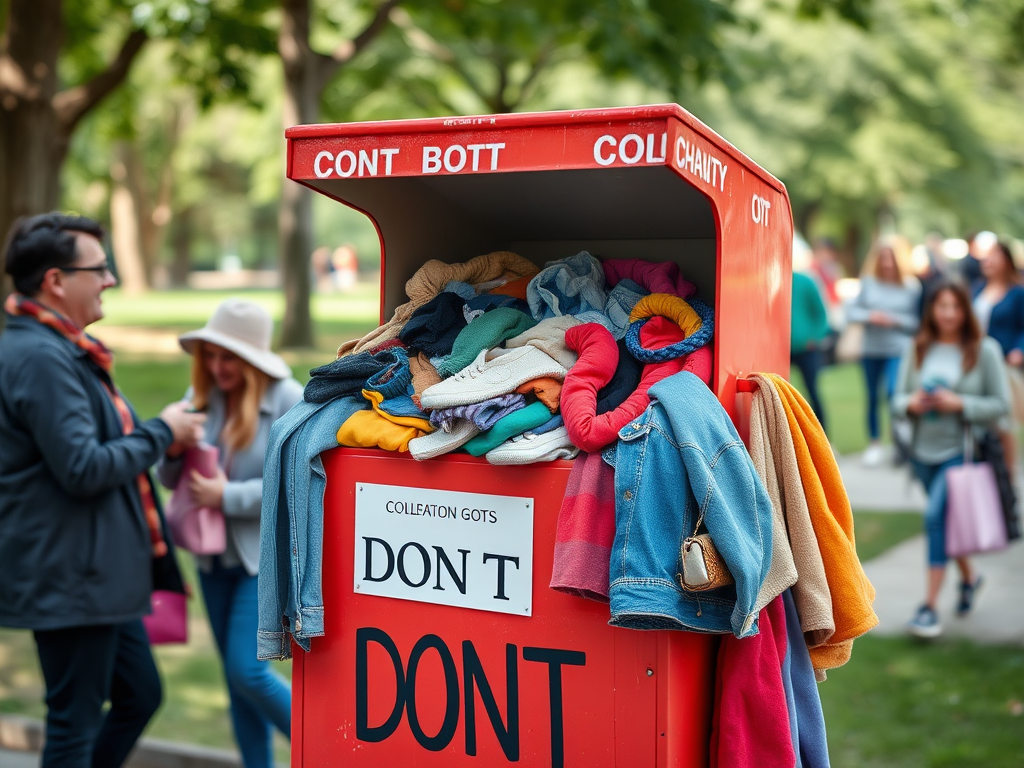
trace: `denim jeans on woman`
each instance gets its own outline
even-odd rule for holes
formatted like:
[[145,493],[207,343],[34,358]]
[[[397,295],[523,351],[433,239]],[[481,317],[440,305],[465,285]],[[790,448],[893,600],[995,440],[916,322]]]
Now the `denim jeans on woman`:
[[861,362],[864,371],[868,398],[867,416],[869,436],[872,441],[878,440],[880,433],[878,416],[880,401],[879,391],[880,385],[884,384],[886,401],[891,403],[899,371],[900,360],[899,356],[890,358],[864,357]]
[[257,576],[249,575],[242,566],[222,568],[219,557],[214,557],[211,571],[198,573],[215,640],[222,659],[229,692],[231,716],[236,739],[246,768],[269,768],[273,767],[272,733],[273,726],[290,738],[290,690],[287,683],[271,669],[267,662],[259,661],[256,655],[258,614]]
[[951,467],[963,465],[964,456],[957,456],[939,464],[927,464],[914,460],[912,464],[916,476],[923,485],[928,497],[925,514],[925,528],[927,536],[928,554],[928,562],[931,567],[942,567],[947,563],[946,546],[946,531],[947,493],[946,470]]

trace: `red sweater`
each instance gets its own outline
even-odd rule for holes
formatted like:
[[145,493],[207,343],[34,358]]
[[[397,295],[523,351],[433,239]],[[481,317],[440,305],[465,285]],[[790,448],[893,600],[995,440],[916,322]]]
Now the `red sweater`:
[[[618,347],[610,332],[598,323],[587,323],[568,329],[566,333],[566,345],[579,353],[579,359],[566,376],[561,395],[561,409],[566,428],[573,443],[586,452],[597,452],[616,440],[618,431],[645,411],[650,402],[648,391],[656,382],[687,369],[709,384],[711,375],[711,347],[704,347],[687,356],[664,362],[648,364],[644,368],[640,384],[634,393],[614,411],[596,415],[597,392],[611,380],[618,362]],[[641,330],[641,342],[646,349],[656,349],[681,341],[684,337],[683,330],[666,318],[658,316],[650,319]]]

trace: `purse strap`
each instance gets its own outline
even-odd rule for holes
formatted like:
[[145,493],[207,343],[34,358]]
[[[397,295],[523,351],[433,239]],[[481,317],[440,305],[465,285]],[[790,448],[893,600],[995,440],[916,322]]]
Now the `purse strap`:
[[964,464],[967,465],[974,463],[974,456],[975,442],[972,431],[971,426],[968,422],[964,421]]
[[704,511],[701,507],[696,523],[694,532],[691,537],[692,538],[697,536],[701,525],[704,519]]

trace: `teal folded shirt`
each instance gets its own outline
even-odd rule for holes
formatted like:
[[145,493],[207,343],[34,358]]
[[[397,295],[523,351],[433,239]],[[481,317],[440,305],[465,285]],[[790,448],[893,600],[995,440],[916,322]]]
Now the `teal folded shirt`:
[[497,447],[506,441],[527,431],[544,424],[551,419],[551,413],[543,403],[538,401],[531,404],[504,417],[495,423],[493,427],[472,438],[463,448],[473,456],[481,456]]

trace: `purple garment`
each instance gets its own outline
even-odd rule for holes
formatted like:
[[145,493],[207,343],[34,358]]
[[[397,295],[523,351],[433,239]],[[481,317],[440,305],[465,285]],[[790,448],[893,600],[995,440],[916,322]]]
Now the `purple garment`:
[[455,419],[460,418],[471,421],[482,431],[488,430],[501,418],[525,407],[527,398],[521,394],[506,394],[477,403],[432,411],[430,415],[430,421],[432,425],[447,432],[451,431]]

